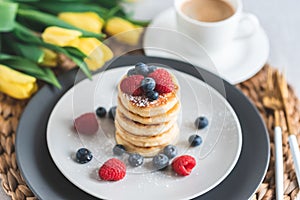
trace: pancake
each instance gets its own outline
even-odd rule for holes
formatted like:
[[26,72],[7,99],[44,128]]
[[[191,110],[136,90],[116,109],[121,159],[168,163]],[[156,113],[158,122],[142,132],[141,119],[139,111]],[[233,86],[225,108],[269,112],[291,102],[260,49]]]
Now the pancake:
[[168,143],[157,146],[145,147],[140,147],[133,144],[125,140],[122,136],[117,130],[116,132],[115,137],[117,144],[119,144],[124,145],[127,151],[133,153],[138,153],[145,157],[152,157],[159,153],[164,147],[170,144],[176,144],[178,140],[179,136],[179,134],[177,134],[173,141],[171,141]]
[[158,135],[154,136],[138,136],[130,133],[126,131],[119,125],[117,121],[116,120],[115,126],[117,131],[121,136],[123,139],[135,145],[135,146],[146,147],[157,146],[161,145],[166,144],[174,140],[174,139],[179,133],[179,129],[177,123],[176,123],[168,130]]
[[173,117],[173,119],[167,122],[155,124],[148,124],[148,125],[137,122],[134,121],[128,118],[117,109],[115,119],[122,128],[128,132],[129,132],[135,135],[144,136],[152,136],[157,135],[168,130],[175,124],[177,120],[177,116]]
[[118,98],[118,107],[117,109],[128,118],[133,120],[134,121],[144,124],[155,124],[167,122],[173,119],[177,116],[180,110],[180,104],[179,100],[170,110],[169,109],[166,113],[154,116],[148,117],[144,117],[136,114],[126,109],[120,100],[120,98]]
[[140,96],[134,96],[124,93],[120,88],[120,84],[127,76],[125,75],[118,85],[118,93],[117,106],[115,118],[115,137],[117,144],[121,144],[124,145],[127,151],[138,153],[146,157],[152,157],[159,153],[164,147],[170,144],[174,144],[175,145],[179,137],[179,130],[177,120],[181,105],[179,98],[179,86],[176,78],[170,72],[174,85],[174,89],[171,93],[159,94],[158,99],[151,101],[144,94]]

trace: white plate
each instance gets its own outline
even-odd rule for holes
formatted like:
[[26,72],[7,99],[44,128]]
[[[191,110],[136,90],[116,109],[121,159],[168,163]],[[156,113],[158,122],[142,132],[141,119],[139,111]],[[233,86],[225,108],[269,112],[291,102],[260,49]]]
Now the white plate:
[[236,84],[245,80],[246,80],[254,75],[263,67],[267,60],[269,55],[269,41],[267,36],[262,27],[259,27],[257,31],[252,36],[241,39],[234,40],[232,44],[221,51],[214,55],[209,55],[212,61],[207,60],[206,56],[202,55],[207,53],[191,39],[187,36],[177,32],[176,27],[176,18],[174,8],[169,8],[153,19],[151,23],[146,30],[143,41],[144,41],[143,45],[147,56],[153,56],[170,58],[187,61],[195,65],[217,74],[232,84]]
[[[177,199],[189,199],[201,195],[218,185],[233,169],[240,155],[242,140],[241,128],[236,114],[228,103],[216,90],[194,77],[178,71],[172,70],[179,82],[181,89],[182,110],[179,121],[181,134],[178,144],[179,154],[188,154],[194,156],[197,160],[197,164],[190,176],[184,177],[175,176],[171,169],[157,172],[151,170],[151,159],[147,160],[143,166],[135,169],[128,167],[126,176],[123,180],[116,182],[105,182],[98,179],[97,170],[106,160],[113,157],[112,149],[115,144],[113,122],[107,118],[99,121],[101,129],[94,136],[83,136],[76,133],[73,128],[73,118],[87,112],[93,112],[100,105],[109,109],[112,105],[116,105],[116,97],[117,93],[116,86],[119,80],[127,71],[128,67],[113,69],[94,75],[92,81],[86,79],[80,82],[73,87],[59,100],[52,112],[48,122],[47,133],[47,142],[49,151],[54,162],[67,179],[84,191],[99,198],[108,199]],[[74,161],[74,154],[80,147],[88,147],[93,153],[94,157],[92,161],[86,164],[79,164]],[[209,125],[206,129],[198,130],[194,129],[193,121],[200,115],[205,115],[209,120]],[[203,137],[203,143],[200,147],[188,148],[188,136],[197,133]],[[127,159],[123,157],[119,159]]]

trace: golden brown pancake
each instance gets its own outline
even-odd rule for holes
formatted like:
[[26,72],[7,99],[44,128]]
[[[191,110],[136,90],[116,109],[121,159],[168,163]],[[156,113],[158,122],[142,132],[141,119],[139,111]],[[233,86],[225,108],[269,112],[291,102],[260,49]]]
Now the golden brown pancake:
[[135,146],[146,147],[157,146],[161,145],[166,144],[173,141],[175,137],[179,134],[179,129],[177,123],[176,123],[168,130],[158,135],[152,136],[138,136],[130,133],[125,130],[119,125],[117,121],[116,120],[115,125],[116,129],[119,134],[121,134],[121,137],[125,140],[135,145]]
[[174,140],[168,143],[157,146],[145,147],[140,147],[133,144],[125,140],[122,136],[118,131],[116,131],[115,138],[117,143],[120,144],[124,145],[127,151],[133,153],[133,152],[138,153],[144,156],[145,157],[152,157],[159,153],[163,148],[169,144],[176,144],[178,139],[178,137],[179,133],[175,139],[174,137]]
[[148,117],[144,117],[134,113],[130,111],[125,108],[120,100],[120,98],[118,98],[118,110],[128,118],[133,120],[134,121],[144,124],[155,124],[167,122],[173,119],[177,116],[180,110],[180,105],[179,101],[169,110],[166,113],[154,116]]
[[177,120],[177,116],[176,116],[170,121],[162,123],[154,124],[144,124],[137,122],[134,121],[128,118],[117,109],[116,112],[115,121],[117,121],[120,126],[125,130],[135,135],[144,136],[150,136],[159,135],[159,134],[168,130],[175,124]]

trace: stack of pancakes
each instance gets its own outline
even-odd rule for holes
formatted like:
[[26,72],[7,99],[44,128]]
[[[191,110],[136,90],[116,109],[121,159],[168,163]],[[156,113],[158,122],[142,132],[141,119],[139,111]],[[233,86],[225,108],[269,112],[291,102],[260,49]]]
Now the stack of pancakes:
[[160,95],[158,99],[150,102],[145,96],[132,96],[122,92],[119,84],[118,91],[118,102],[115,119],[116,134],[115,135],[117,143],[124,145],[127,151],[138,153],[146,157],[151,157],[155,155],[168,144],[176,144],[179,134],[179,130],[177,122],[178,114],[180,110],[179,91],[179,87],[175,78],[173,77],[175,88],[172,92]]

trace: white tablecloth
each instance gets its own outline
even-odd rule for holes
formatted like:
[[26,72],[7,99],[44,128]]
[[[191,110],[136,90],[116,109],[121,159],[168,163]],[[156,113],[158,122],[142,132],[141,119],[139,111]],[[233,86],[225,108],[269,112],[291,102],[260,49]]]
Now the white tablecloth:
[[[244,10],[255,14],[258,16],[270,39],[271,47],[271,51],[269,61],[271,65],[284,70],[286,74],[288,82],[294,87],[298,96],[300,96],[300,40],[296,37],[300,36],[300,14],[299,10],[300,6],[300,1],[294,0],[244,0]],[[173,1],[167,0],[151,0],[153,3],[157,2],[158,8],[166,8]],[[147,9],[139,13],[142,17],[147,18],[155,14],[155,11]],[[2,188],[0,190],[0,200],[9,200],[8,196],[4,192]],[[160,11],[156,8],[156,12]]]

